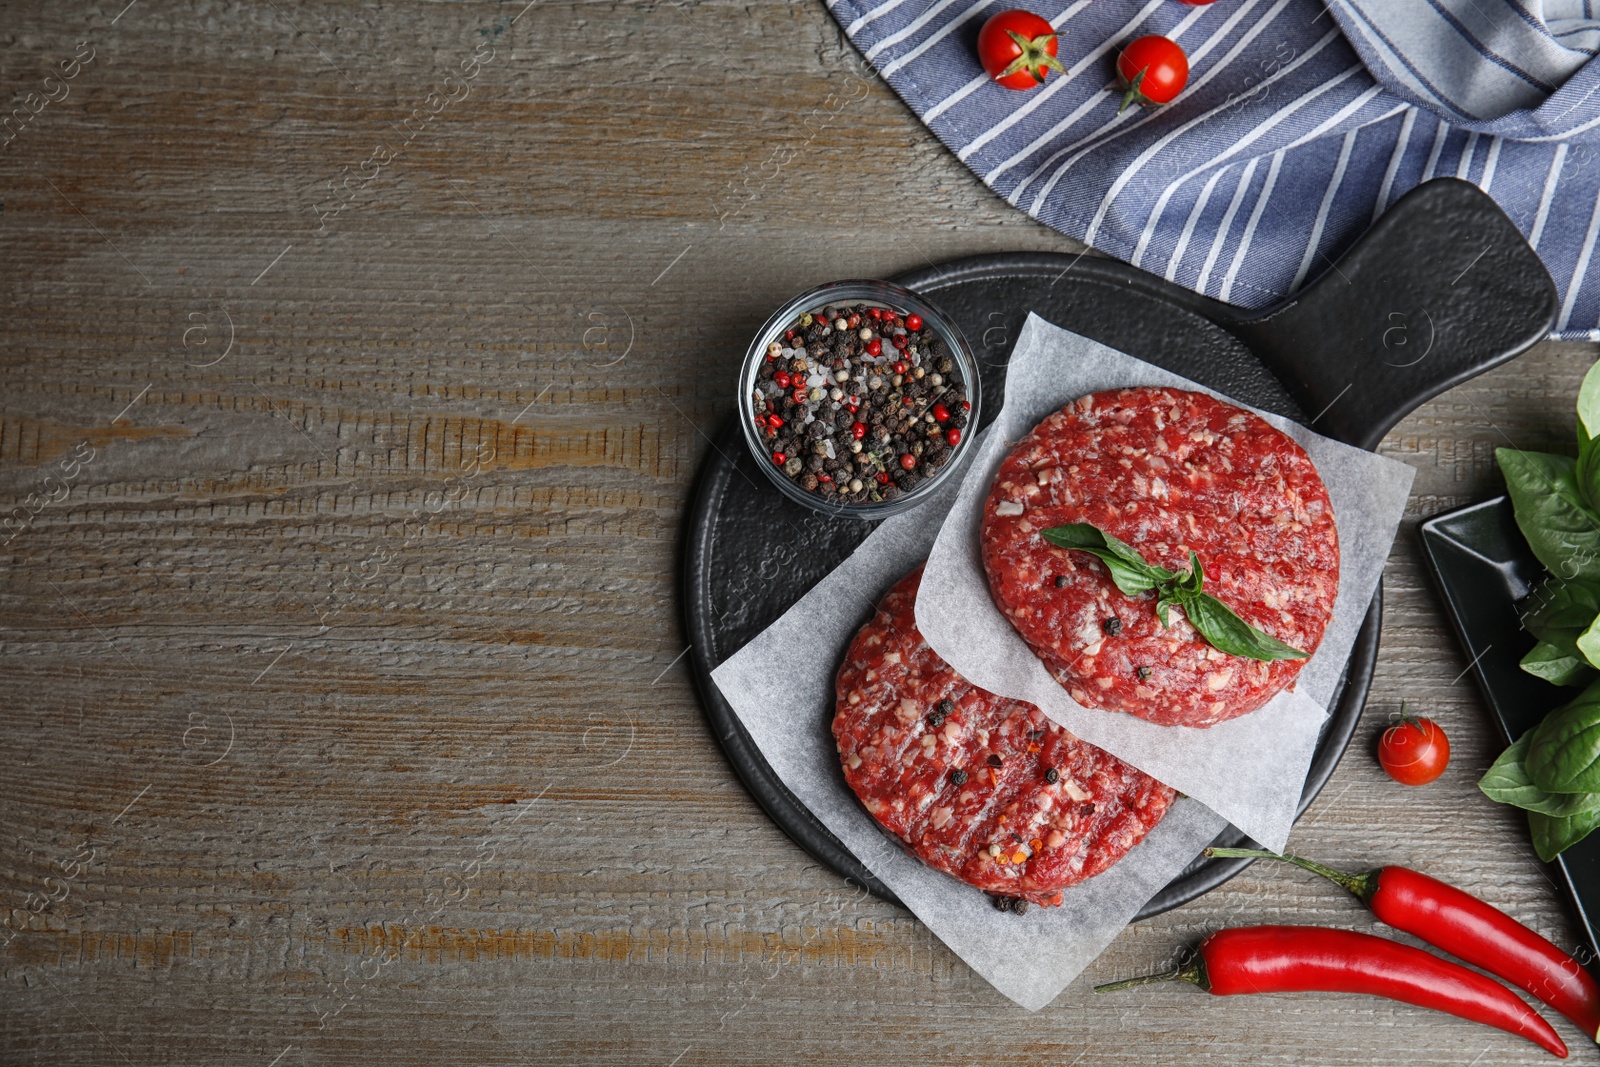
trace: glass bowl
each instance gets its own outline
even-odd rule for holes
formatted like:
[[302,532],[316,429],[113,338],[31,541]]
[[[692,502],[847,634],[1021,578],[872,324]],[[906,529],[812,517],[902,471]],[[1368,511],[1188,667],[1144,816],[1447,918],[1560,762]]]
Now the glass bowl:
[[[962,470],[972,448],[980,416],[980,385],[976,360],[963,334],[939,309],[908,289],[884,281],[856,280],[828,283],[798,295],[774,312],[754,337],[740,369],[736,407],[747,446],[763,472],[785,496],[808,507],[829,514],[876,521],[909,510],[936,493]],[[775,463],[765,427],[757,424],[756,396],[760,371],[767,361],[768,346],[775,342],[787,346],[783,336],[801,316],[850,303],[886,308],[903,317],[914,314],[942,341],[965,389],[969,410],[959,440],[943,464],[908,491],[899,491],[894,500],[850,502],[806,489]],[[894,357],[892,346],[884,346],[885,374]],[[858,388],[854,381],[840,384],[840,388]],[[821,410],[829,409],[829,400],[819,401]],[[830,370],[829,387],[835,386]],[[846,416],[838,415],[836,425]]]

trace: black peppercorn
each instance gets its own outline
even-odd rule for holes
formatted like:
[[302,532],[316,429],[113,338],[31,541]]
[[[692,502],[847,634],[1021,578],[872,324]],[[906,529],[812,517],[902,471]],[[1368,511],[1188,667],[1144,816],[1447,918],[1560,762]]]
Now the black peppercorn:
[[1137,669],[1137,675],[1140,680],[1147,680],[1151,677],[1152,671],[1149,666],[1139,666]]
[[1120,618],[1114,616],[1105,620],[1103,624],[1103,628],[1106,634],[1113,636],[1119,635],[1122,629],[1122,624]]
[[935,710],[927,715],[926,720],[931,729],[936,729],[942,726],[946,718],[946,712],[940,708],[936,708]]
[[1013,898],[995,895],[992,899],[994,907],[998,910],[1004,912],[1012,910]]
[[968,773],[959,767],[950,771],[949,776],[949,780],[953,785],[960,786],[966,783],[968,779]]
[[1003,760],[999,754],[991,753],[987,758],[988,765],[993,768],[998,768],[1002,766]]
[[1096,807],[1094,803],[1090,802],[1085,804],[1082,810],[1082,814],[1087,815],[1092,815],[1096,813]]
[[1054,784],[1058,782],[1060,777],[1058,769],[1049,766],[1044,772],[1044,777],[1047,783]]
[[1068,585],[1068,580],[1066,576],[1062,575],[1057,575],[1054,579],[1054,584],[1057,589],[1064,588]]
[[1011,910],[1014,914],[1021,915],[1025,914],[1029,908],[1029,902],[1020,898],[1015,898],[1011,906]]

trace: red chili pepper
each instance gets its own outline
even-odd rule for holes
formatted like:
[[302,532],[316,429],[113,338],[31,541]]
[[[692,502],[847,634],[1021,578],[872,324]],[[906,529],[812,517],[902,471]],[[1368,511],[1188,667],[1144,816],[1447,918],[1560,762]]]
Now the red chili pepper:
[[1455,887],[1411,869],[1390,865],[1351,876],[1301,857],[1258,850],[1216,848],[1206,854],[1226,858],[1278,858],[1332,880],[1360,899],[1380,920],[1518,986],[1576,1024],[1592,1040],[1600,1041],[1600,985],[1579,962],[1542,936],[1491,905]]
[[1219,930],[1202,941],[1192,962],[1163,973],[1096,986],[1096,993],[1164,980],[1185,980],[1214,995],[1284,992],[1344,992],[1376,995],[1451,1014],[1521,1035],[1563,1059],[1568,1048],[1550,1025],[1508,989],[1489,978],[1411,946],[1352,931],[1311,927],[1270,925]]

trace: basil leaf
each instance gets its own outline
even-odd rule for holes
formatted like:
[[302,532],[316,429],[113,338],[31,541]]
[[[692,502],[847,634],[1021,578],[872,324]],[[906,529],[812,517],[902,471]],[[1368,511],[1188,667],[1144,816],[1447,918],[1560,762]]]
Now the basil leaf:
[[1041,537],[1060,548],[1090,552],[1104,563],[1113,581],[1125,596],[1136,596],[1155,588],[1176,577],[1174,573],[1147,563],[1139,553],[1128,544],[1088,523],[1080,523],[1051,527],[1041,532]]
[[1576,655],[1576,639],[1600,614],[1600,585],[1582,581],[1551,578],[1543,582],[1518,604],[1522,625],[1532,634]]
[[1531,780],[1543,790],[1554,793],[1600,792],[1600,681],[1590,685],[1574,700],[1550,713],[1530,734],[1524,765]]
[[1600,666],[1600,618],[1593,622],[1576,639],[1574,643],[1577,651],[1590,666]]
[[1528,819],[1532,842],[1539,857],[1546,862],[1552,861],[1562,852],[1581,841],[1600,824],[1600,810],[1564,817],[1556,817],[1530,811]]
[[1585,659],[1554,644],[1541,640],[1519,663],[1523,671],[1559,686],[1586,685],[1595,678],[1595,671]]
[[1600,518],[1589,506],[1576,481],[1576,461],[1570,457],[1502,448],[1495,450],[1513,505],[1516,521],[1535,556],[1558,578],[1600,581]]
[[1213,646],[1226,653],[1264,661],[1307,658],[1308,654],[1284,643],[1247,623],[1225,604],[1210,594],[1201,593],[1183,601],[1182,606],[1192,626]]
[[1518,604],[1522,626],[1539,639],[1539,644],[1524,657],[1520,665],[1524,671],[1558,685],[1588,684],[1592,677],[1588,662],[1578,646],[1578,640],[1600,615],[1600,587],[1592,583],[1551,578],[1540,584]]
[[1522,737],[1502,754],[1479,781],[1478,787],[1491,800],[1558,818],[1563,818],[1600,810],[1600,793],[1553,794],[1540,789],[1527,775],[1523,762],[1532,732]]
[[1580,388],[1577,399],[1578,433],[1580,443],[1600,437],[1600,362],[1596,362],[1586,373]]
[[1592,510],[1600,509],[1600,439],[1583,439],[1583,431],[1580,424],[1580,440],[1579,453],[1574,474],[1575,482],[1587,506]]
[[1203,568],[1197,553],[1191,550],[1189,554],[1190,558],[1190,568],[1188,572],[1178,578],[1175,588],[1180,600],[1201,594],[1204,576]]

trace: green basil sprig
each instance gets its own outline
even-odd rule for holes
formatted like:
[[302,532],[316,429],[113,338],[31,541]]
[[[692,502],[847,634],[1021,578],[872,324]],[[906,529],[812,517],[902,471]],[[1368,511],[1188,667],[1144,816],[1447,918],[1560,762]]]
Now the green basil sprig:
[[1539,641],[1521,662],[1522,670],[1558,685],[1586,686],[1574,699],[1556,709],[1500,756],[1478,785],[1493,800],[1526,809],[1535,850],[1547,862],[1600,826],[1600,655],[1600,363],[1587,372],[1577,400],[1577,457],[1504,448],[1496,450],[1518,526],[1533,553],[1552,575],[1519,604],[1523,626]]
[[1075,523],[1044,529],[1041,535],[1052,544],[1065,549],[1089,552],[1104,564],[1121,593],[1132,598],[1154,590],[1158,593],[1156,611],[1163,627],[1170,627],[1170,608],[1180,607],[1195,630],[1210,644],[1228,654],[1264,661],[1308,658],[1308,653],[1295,649],[1245,622],[1227,605],[1202,589],[1204,574],[1198,555],[1190,551],[1190,569],[1179,573],[1149,563],[1132,546],[1088,523]]

